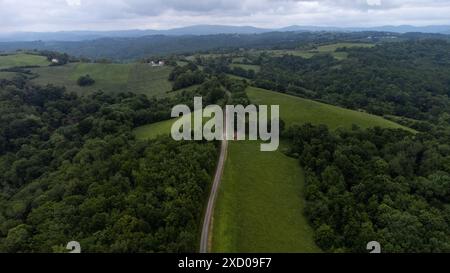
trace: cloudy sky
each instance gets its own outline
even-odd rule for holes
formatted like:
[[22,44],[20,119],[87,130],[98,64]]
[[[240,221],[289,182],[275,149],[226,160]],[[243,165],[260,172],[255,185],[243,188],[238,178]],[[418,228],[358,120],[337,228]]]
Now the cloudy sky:
[[144,29],[166,29],[176,27],[201,24],[249,25],[272,28],[293,25],[339,26],[345,27],[352,26],[362,27],[367,26],[394,25],[408,24],[420,26],[450,24],[450,0],[292,0],[0,0],[0,32],[23,31],[97,30]]

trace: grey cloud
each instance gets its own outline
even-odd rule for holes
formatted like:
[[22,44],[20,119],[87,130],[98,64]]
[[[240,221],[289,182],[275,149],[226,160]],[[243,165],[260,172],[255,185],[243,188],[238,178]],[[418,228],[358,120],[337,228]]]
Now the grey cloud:
[[356,10],[362,10],[364,11],[376,9],[377,10],[386,9],[390,9],[398,7],[401,5],[398,0],[294,0],[300,2],[312,2],[319,3],[326,6],[337,8],[342,8]]
[[0,0],[0,31],[23,30],[42,31],[86,29],[167,28],[195,24],[211,24],[252,25],[264,27],[275,27],[296,24],[348,26],[397,24],[450,24],[450,0],[307,0],[39,0]]
[[240,1],[228,0],[199,0],[195,1],[177,0],[168,0],[164,1],[152,0],[148,1],[144,0],[130,0],[126,2],[128,7],[128,11],[133,12],[137,14],[154,15],[170,10],[181,12],[197,12],[201,13],[214,11],[221,10],[240,10]]
[[423,6],[428,7],[436,7],[444,5],[450,5],[450,0],[292,0],[298,2],[310,2],[318,3],[325,6],[337,8],[342,8],[354,10],[361,10],[365,11],[370,10],[384,10],[395,9],[405,7],[419,7]]

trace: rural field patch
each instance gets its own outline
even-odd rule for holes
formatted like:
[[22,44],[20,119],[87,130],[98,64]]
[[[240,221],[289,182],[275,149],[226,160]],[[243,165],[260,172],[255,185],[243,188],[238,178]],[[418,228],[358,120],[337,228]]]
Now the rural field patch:
[[326,104],[285,94],[253,87],[247,88],[247,93],[253,104],[280,105],[280,117],[285,122],[287,127],[296,124],[312,123],[316,125],[321,124],[327,125],[331,129],[336,129],[340,127],[345,128],[351,128],[353,124],[363,128],[369,128],[378,126],[385,128],[398,128],[413,131],[413,130],[378,116]]
[[36,55],[23,53],[22,53],[17,54],[5,55],[0,55],[0,69],[13,68],[11,67],[33,66],[48,66],[50,63],[45,56]]
[[[316,252],[320,251],[314,243],[312,229],[303,213],[304,203],[304,177],[302,169],[297,160],[289,157],[279,151],[275,152],[259,152],[257,142],[230,142],[227,160],[214,214],[212,252]],[[286,122],[286,126],[305,123],[324,124],[333,129],[342,127],[349,128],[354,124],[364,128],[377,126],[410,130],[397,124],[379,117],[360,112],[345,109],[296,97],[257,88],[251,87],[246,91],[253,104],[270,105],[280,105],[280,116]],[[289,145],[282,142],[283,146]]]
[[321,54],[330,54],[338,60],[345,60],[348,56],[348,52],[336,52],[337,49],[342,48],[349,48],[362,47],[367,48],[374,47],[374,44],[364,43],[334,43],[336,44],[325,45],[319,46],[316,48],[308,50],[304,50],[300,49],[296,50],[275,50],[265,51],[270,54],[279,57],[285,55],[291,55],[300,57],[305,58],[311,58],[314,56]]
[[[172,68],[168,66],[164,67],[151,67],[150,65],[134,63],[124,64],[81,63],[73,63],[62,66],[44,67],[32,69],[33,72],[39,76],[32,80],[34,83],[43,85],[50,84],[61,86],[65,86],[68,90],[73,91],[79,94],[85,94],[99,90],[116,93],[121,92],[130,92],[152,96],[161,97],[168,96],[169,91],[171,91],[172,85],[168,80]],[[78,78],[85,75],[89,75],[96,81],[92,86],[80,87],[77,83]]]
[[256,73],[260,71],[261,67],[258,65],[241,64],[237,63],[233,63],[232,65],[231,63],[231,67],[238,67],[242,68],[246,70],[252,70],[256,72]]
[[227,160],[214,214],[212,252],[294,252],[320,252],[313,239],[313,232],[303,213],[304,201],[302,195],[304,183],[304,174],[297,160],[288,157],[280,152],[259,152],[259,142],[244,141],[240,142],[230,142]]
[[0,79],[4,79],[9,80],[13,78],[16,74],[17,73],[11,72],[0,72]]

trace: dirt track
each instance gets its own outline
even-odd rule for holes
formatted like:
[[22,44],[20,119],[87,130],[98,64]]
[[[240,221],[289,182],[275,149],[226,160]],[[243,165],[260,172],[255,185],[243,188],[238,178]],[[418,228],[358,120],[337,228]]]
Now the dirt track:
[[227,155],[228,141],[227,143],[226,136],[227,129],[226,126],[226,115],[225,113],[224,126],[224,136],[221,145],[221,149],[218,163],[208,202],[207,208],[205,213],[201,236],[200,247],[200,253],[207,253],[210,251],[211,225],[214,209],[216,199],[222,176]]

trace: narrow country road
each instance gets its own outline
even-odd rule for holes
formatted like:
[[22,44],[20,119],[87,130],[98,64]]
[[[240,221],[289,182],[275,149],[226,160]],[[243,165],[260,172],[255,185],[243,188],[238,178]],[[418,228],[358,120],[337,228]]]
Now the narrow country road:
[[211,223],[214,211],[215,203],[223,172],[224,168],[225,161],[227,156],[228,143],[226,139],[227,128],[226,126],[227,116],[225,112],[224,117],[224,122],[223,139],[221,145],[221,149],[218,163],[208,202],[207,207],[204,218],[204,221],[202,229],[200,245],[200,253],[208,253],[210,244],[211,233]]

